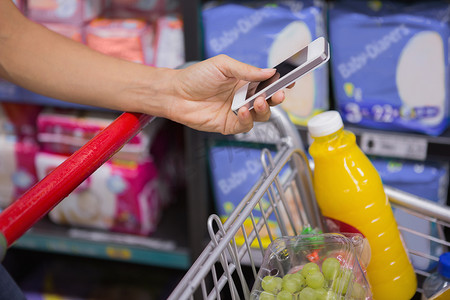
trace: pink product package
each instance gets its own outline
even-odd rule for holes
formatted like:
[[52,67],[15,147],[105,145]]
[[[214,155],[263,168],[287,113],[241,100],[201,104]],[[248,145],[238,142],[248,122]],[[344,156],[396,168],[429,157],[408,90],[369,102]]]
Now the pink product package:
[[131,61],[148,65],[153,65],[153,33],[152,26],[144,20],[136,19],[108,19],[100,18],[89,22],[86,28],[86,44],[91,48],[108,55]]
[[36,131],[36,123],[37,117],[40,112],[43,108],[41,106],[29,104],[16,103],[0,102],[0,134],[13,135],[15,136],[15,138],[21,141],[25,139],[30,139],[35,142],[37,132]]
[[27,16],[31,19],[38,22],[50,22],[73,23],[82,23],[93,19],[99,16],[105,7],[105,0],[32,0],[28,0],[27,5]]
[[169,15],[158,18],[156,25],[154,64],[157,67],[175,68],[180,66],[185,63],[184,39],[183,26],[182,20],[176,16]]
[[[37,131],[38,129],[37,139],[41,146],[41,150],[51,153],[69,155],[76,151],[112,122],[119,114],[100,111],[90,111],[70,109],[47,109],[39,114],[37,121]],[[149,154],[149,146],[153,133],[150,129],[141,131],[134,137],[118,152],[113,156],[112,161],[126,161],[139,162],[148,158]]]
[[[149,159],[139,164],[123,165],[108,163],[104,164],[98,169],[49,213],[50,219],[55,223],[120,232],[143,235],[147,235],[155,231],[161,215],[161,204],[157,170],[153,162]],[[39,180],[44,177],[68,157],[39,151],[36,158],[36,167]]]
[[33,140],[27,139],[20,141],[13,135],[6,135],[0,134],[0,208],[4,208],[13,202],[37,182],[37,176],[35,166],[35,157],[39,149],[38,145]]
[[84,28],[82,24],[59,23],[58,23],[40,23],[49,29],[53,31],[80,43],[84,43]]
[[152,20],[158,16],[179,11],[180,1],[176,0],[111,0],[111,9],[113,14],[120,15],[128,15],[141,18],[144,18],[148,20]]

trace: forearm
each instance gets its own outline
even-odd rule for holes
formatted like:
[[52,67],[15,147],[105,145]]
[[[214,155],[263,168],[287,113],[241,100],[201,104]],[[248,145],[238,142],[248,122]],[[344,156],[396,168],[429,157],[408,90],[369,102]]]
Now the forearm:
[[[66,101],[103,107],[119,110],[144,112],[156,115],[164,116],[164,98],[168,98],[171,92],[169,85],[173,70],[156,70],[150,67],[118,59],[101,54],[79,43],[73,41],[48,30],[42,26],[29,21],[18,12],[14,10],[7,16],[0,14],[0,33],[0,75],[10,81],[38,93]],[[0,12],[8,12],[8,1],[0,0]]]

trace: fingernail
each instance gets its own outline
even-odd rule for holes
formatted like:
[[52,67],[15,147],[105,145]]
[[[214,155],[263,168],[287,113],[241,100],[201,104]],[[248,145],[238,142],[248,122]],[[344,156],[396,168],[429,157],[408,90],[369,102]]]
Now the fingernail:
[[260,110],[265,110],[268,104],[266,101],[261,101],[261,103],[259,105]]
[[264,72],[269,73],[274,73],[272,72],[276,69],[270,68],[266,68],[264,69],[260,69]]

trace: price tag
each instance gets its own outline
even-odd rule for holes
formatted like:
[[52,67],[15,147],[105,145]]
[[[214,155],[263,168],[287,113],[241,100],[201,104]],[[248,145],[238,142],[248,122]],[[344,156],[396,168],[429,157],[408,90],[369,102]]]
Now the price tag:
[[426,138],[388,135],[375,133],[363,133],[361,136],[360,145],[361,149],[367,154],[381,156],[403,158],[407,159],[422,160],[426,160],[428,143]]

